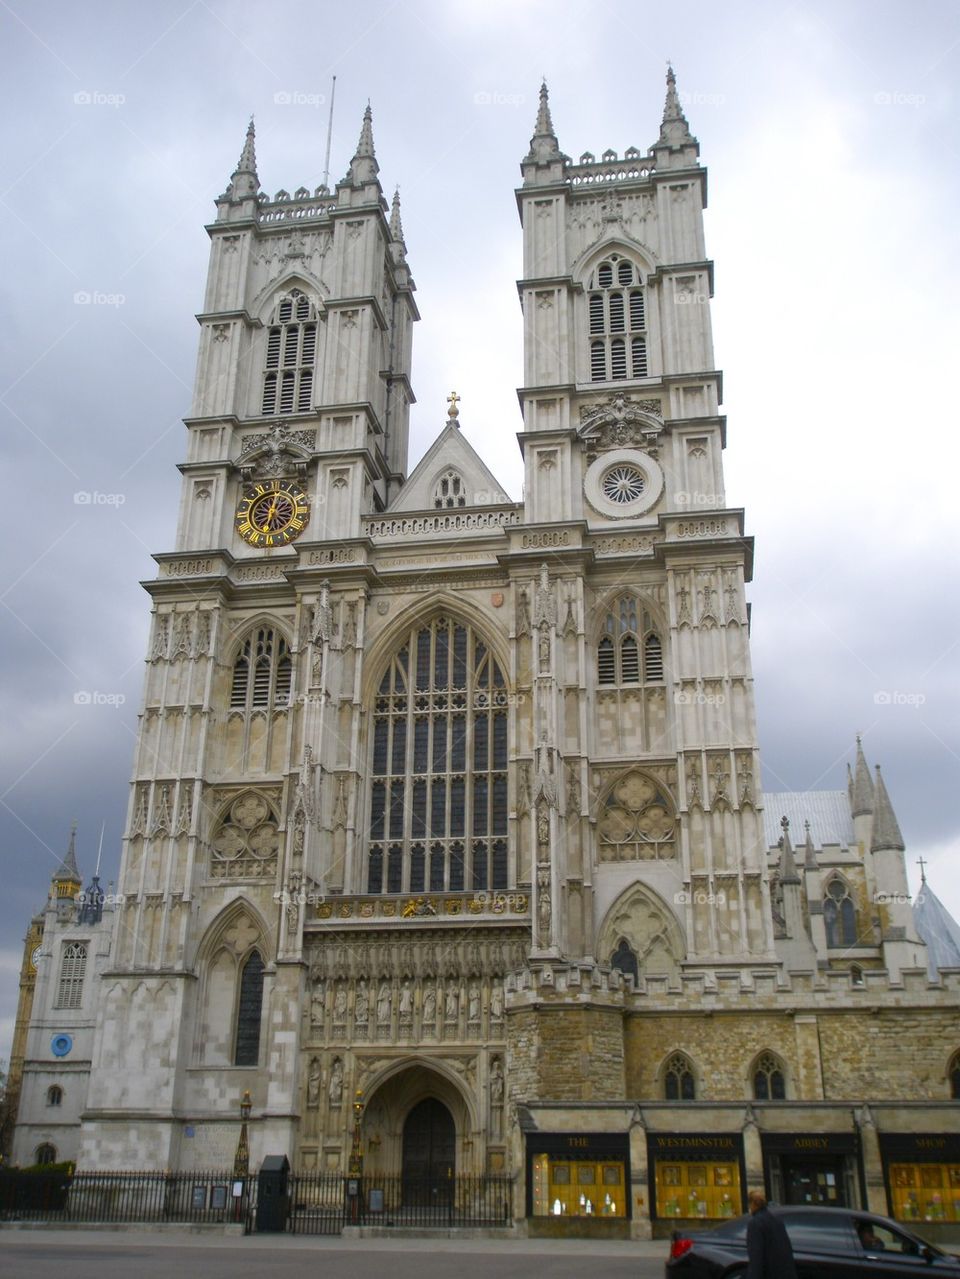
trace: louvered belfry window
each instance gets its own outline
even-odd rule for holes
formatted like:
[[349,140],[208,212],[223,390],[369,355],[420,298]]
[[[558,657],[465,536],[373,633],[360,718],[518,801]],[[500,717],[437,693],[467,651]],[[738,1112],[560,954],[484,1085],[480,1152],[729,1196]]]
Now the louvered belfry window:
[[67,943],[62,950],[56,1008],[78,1009],[82,1006],[83,988],[87,958],[87,947],[84,942]]
[[248,637],[241,647],[233,667],[230,709],[249,710],[274,706],[286,706],[289,702],[292,680],[292,661],[286,642],[282,636],[270,628],[259,628]]
[[644,288],[639,269],[629,260],[612,255],[610,260],[599,265],[588,283],[588,301],[590,356],[590,377],[592,381],[623,380],[648,377]]
[[622,596],[610,609],[605,619],[603,633],[598,643],[597,663],[598,681],[600,685],[618,686],[663,683],[664,671],[662,642],[650,614],[635,596]]
[[507,689],[501,669],[480,637],[469,626],[451,618],[443,617],[409,631],[380,682],[374,709],[370,807],[370,834],[366,889],[368,893],[437,892],[507,888]]
[[308,298],[298,290],[294,290],[279,302],[267,334],[266,355],[261,412],[265,415],[285,415],[308,412],[313,408],[313,387],[317,340],[317,324],[316,313]]

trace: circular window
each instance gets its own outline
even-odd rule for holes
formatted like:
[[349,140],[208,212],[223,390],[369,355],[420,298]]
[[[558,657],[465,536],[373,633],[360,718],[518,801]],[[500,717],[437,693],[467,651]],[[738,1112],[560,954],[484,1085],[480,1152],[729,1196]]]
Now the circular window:
[[51,1050],[55,1056],[60,1057],[68,1055],[73,1045],[73,1041],[71,1036],[67,1034],[58,1034],[53,1037],[51,1041]]
[[613,467],[604,475],[600,485],[601,491],[609,500],[621,505],[627,505],[640,497],[646,488],[646,477],[639,469],[628,464],[621,463]]
[[615,519],[631,518],[645,513],[655,506],[663,491],[664,477],[659,465],[652,458],[636,449],[614,449],[596,458],[588,468],[584,478],[584,493],[589,504],[598,514]]

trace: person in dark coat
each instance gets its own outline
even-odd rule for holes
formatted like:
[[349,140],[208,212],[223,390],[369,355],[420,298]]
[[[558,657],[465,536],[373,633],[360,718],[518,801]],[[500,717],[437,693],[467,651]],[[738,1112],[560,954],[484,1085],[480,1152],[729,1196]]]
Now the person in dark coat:
[[748,1196],[750,1219],[747,1225],[747,1243],[748,1265],[745,1279],[798,1279],[790,1240],[782,1221],[768,1211],[765,1197],[760,1191],[751,1191]]

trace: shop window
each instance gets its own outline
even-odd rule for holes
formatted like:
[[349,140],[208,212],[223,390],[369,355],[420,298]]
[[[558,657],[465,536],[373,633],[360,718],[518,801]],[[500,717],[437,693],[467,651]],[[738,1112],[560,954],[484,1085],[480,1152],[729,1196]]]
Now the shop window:
[[668,1060],[664,1068],[664,1095],[667,1100],[695,1100],[696,1096],[695,1079],[690,1061],[684,1054],[679,1052],[673,1054]]
[[534,1158],[532,1168],[533,1216],[579,1217],[600,1216],[621,1218],[627,1216],[625,1167],[623,1162],[604,1160],[578,1160],[556,1159],[542,1153]]
[[734,1162],[718,1163],[657,1160],[655,1177],[657,1217],[663,1219],[721,1219],[739,1216],[742,1210],[738,1164]]
[[892,1163],[889,1168],[889,1189],[893,1217],[906,1222],[960,1222],[960,1163]]

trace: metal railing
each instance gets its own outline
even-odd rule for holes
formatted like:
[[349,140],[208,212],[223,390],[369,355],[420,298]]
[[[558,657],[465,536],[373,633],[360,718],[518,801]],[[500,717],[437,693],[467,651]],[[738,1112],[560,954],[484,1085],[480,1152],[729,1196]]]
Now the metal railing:
[[0,1169],[0,1220],[21,1220],[120,1223],[147,1222],[217,1223],[244,1222],[255,1178],[234,1178],[231,1173],[222,1171],[178,1173],[150,1172],[129,1172],[109,1173]]

